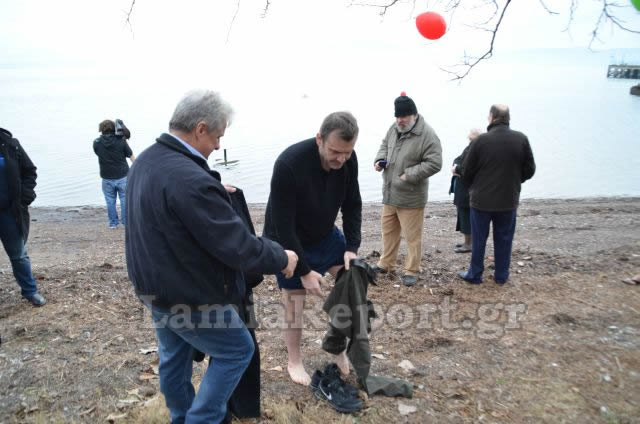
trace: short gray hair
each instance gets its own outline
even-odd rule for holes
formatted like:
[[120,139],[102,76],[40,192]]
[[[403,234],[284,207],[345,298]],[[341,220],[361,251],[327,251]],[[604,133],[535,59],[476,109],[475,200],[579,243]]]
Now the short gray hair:
[[190,132],[194,130],[199,122],[204,122],[210,131],[221,129],[230,124],[233,113],[231,106],[225,101],[221,97],[219,93],[209,90],[194,90],[187,93],[177,105],[169,124],[169,129],[186,132]]
[[337,130],[339,138],[347,142],[350,142],[356,138],[357,138],[359,131],[358,125],[355,117],[348,111],[333,112],[325,118],[320,129],[320,134],[323,142],[327,140],[327,138],[332,132]]

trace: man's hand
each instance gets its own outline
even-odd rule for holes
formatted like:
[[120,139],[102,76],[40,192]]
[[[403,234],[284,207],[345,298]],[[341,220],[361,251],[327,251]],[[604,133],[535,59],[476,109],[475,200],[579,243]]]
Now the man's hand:
[[322,276],[317,272],[311,271],[305,275],[300,277],[302,282],[303,287],[305,288],[308,294],[314,294],[312,295],[322,296],[323,294],[321,287],[321,284],[324,284],[324,280]]
[[287,250],[285,250],[286,255],[287,253],[288,261],[287,266],[281,271],[287,279],[292,277],[298,262],[298,258],[297,254],[293,251]]
[[357,254],[353,252],[347,251],[345,251],[344,256],[344,264],[345,270],[349,270],[350,265],[350,261],[357,258]]
[[383,160],[378,160],[380,161],[375,162],[374,167],[377,172],[379,172],[383,171],[383,168],[378,164]]
[[407,181],[407,179],[406,174],[403,173],[400,177],[401,180],[403,181]]
[[[231,185],[225,184],[224,183],[224,187],[228,193],[232,193],[236,192],[237,188]],[[289,278],[288,276],[287,278]]]
[[454,176],[456,176],[460,177],[460,176],[457,172],[457,165],[453,165],[451,171]]

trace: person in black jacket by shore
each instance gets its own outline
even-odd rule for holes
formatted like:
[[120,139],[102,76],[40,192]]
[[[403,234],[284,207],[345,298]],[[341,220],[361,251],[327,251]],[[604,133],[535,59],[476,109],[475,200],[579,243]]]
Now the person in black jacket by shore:
[[527,137],[523,133],[509,129],[510,113],[507,105],[494,105],[490,107],[488,132],[481,135],[472,143],[462,166],[461,174],[463,183],[469,188],[471,212],[472,246],[471,262],[468,271],[459,273],[459,277],[472,284],[483,283],[484,258],[490,223],[493,223],[495,270],[494,278],[496,283],[501,285],[508,281],[513,237],[515,232],[517,211],[522,183],[533,177],[536,167],[532,151]]
[[9,257],[14,275],[21,288],[21,295],[35,306],[43,306],[46,302],[45,298],[39,293],[35,279],[32,273],[30,259],[27,252],[26,243],[28,238],[30,221],[28,207],[36,198],[35,189],[37,176],[36,168],[16,138],[7,130],[0,128],[0,237],[3,245]]
[[[245,274],[273,274],[279,271],[291,277],[297,263],[297,255],[291,251],[285,251],[278,243],[253,235],[233,207],[226,187],[222,185],[219,174],[209,169],[207,159],[213,150],[219,149],[221,139],[231,118],[232,110],[215,92],[199,90],[187,94],[177,105],[169,125],[169,133],[162,134],[154,144],[141,153],[130,169],[127,190],[127,224],[125,234],[125,242],[128,273],[138,297],[152,312],[158,344],[160,387],[170,411],[172,422],[202,423],[218,423],[224,420],[229,398],[253,356],[254,346],[249,332],[232,305],[241,304],[246,293]],[[204,375],[197,396],[192,383],[192,360],[196,349],[214,359]]]
[[[464,242],[455,246],[454,251],[457,253],[467,253],[471,251],[471,225],[470,216],[469,193],[468,189],[462,181],[460,173],[462,164],[469,150],[470,146],[468,144],[459,157],[454,159],[452,169],[452,176],[449,194],[454,193],[454,198],[453,202],[457,210],[457,215],[456,230],[462,233],[464,237]],[[472,129],[468,135],[469,143],[473,142],[481,132],[476,129]]]
[[[267,205],[263,235],[278,241],[286,248],[294,250],[300,258],[293,279],[277,273],[277,278],[284,306],[285,320],[284,338],[288,354],[288,372],[294,382],[308,386],[312,380],[303,365],[301,350],[304,300],[306,293],[322,295],[323,275],[328,272],[335,276],[338,270],[344,266],[348,269],[350,260],[356,258],[361,239],[361,218],[362,204],[358,182],[358,163],[354,148],[358,134],[357,120],[350,112],[333,112],[325,118],[316,137],[294,144],[283,151],[275,162],[271,183],[271,190]],[[349,373],[349,363],[346,355],[344,351],[335,358],[343,374]],[[334,224],[341,209],[344,235]]]
[[[107,208],[109,228],[116,229],[119,223],[126,227],[126,195],[127,175],[129,168],[127,157],[133,163],[135,157],[127,142],[131,134],[122,121],[118,119],[116,122],[109,120],[102,121],[99,125],[100,137],[93,141],[93,149],[99,160],[100,175],[102,179],[102,188]],[[120,197],[121,216],[119,221],[116,206],[116,197]]]

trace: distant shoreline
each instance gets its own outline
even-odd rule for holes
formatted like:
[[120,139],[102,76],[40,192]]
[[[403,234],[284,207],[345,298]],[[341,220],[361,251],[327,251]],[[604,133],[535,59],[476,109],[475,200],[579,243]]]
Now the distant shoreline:
[[[596,196],[557,198],[525,198],[520,200],[520,204],[537,203],[570,202],[593,202],[625,200],[639,200],[640,196],[631,195],[627,196]],[[30,206],[30,210],[54,210],[61,211],[61,209],[81,209],[85,210],[94,209],[103,210],[107,208],[103,205],[88,204],[90,205],[81,205],[59,206],[52,205],[44,206]],[[427,201],[427,210],[430,205],[445,205],[452,204],[453,200],[453,195],[450,200]],[[266,202],[248,202],[249,208],[266,208]],[[382,201],[363,201],[363,207],[381,205]]]

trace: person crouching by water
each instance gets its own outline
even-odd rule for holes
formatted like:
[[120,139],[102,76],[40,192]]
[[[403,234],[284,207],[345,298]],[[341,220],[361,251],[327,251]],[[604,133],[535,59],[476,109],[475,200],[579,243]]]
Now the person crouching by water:
[[43,306],[47,301],[38,291],[36,281],[32,273],[31,263],[25,246],[28,238],[30,221],[28,207],[35,200],[36,168],[16,138],[7,130],[0,128],[0,238],[11,263],[14,275],[21,288],[21,295],[35,306]]
[[[160,386],[173,423],[221,423],[225,418],[228,401],[252,358],[255,348],[250,334],[233,305],[241,303],[246,293],[245,273],[258,274],[274,274],[281,271],[288,279],[292,276],[298,260],[296,253],[284,249],[276,242],[252,235],[249,228],[235,211],[219,173],[210,170],[207,161],[212,151],[218,149],[232,116],[232,108],[215,92],[199,90],[187,94],[178,104],[170,121],[168,133],[163,134],[148,148],[140,154],[129,173],[127,213],[128,219],[125,235],[127,268],[137,296],[152,312],[158,344]],[[213,358],[203,377],[197,395],[192,382],[192,364],[195,349]]]
[[[94,141],[93,148],[99,160],[100,174],[102,181],[102,189],[106,202],[109,228],[113,229],[117,228],[119,223],[126,227],[126,196],[125,196],[129,166],[126,159],[129,158],[133,164],[135,157],[127,142],[131,135],[129,131],[121,120],[104,120],[98,125],[101,136]],[[120,198],[121,217],[119,221],[116,205],[116,197]]]
[[453,160],[451,186],[449,192],[454,194],[454,198],[453,202],[457,209],[457,214],[456,231],[461,232],[464,237],[463,243],[456,245],[454,249],[455,253],[466,253],[471,252],[472,247],[469,195],[469,190],[464,184],[461,179],[461,166],[469,150],[470,144],[482,133],[477,129],[472,129],[468,136],[469,144],[457,158]]

